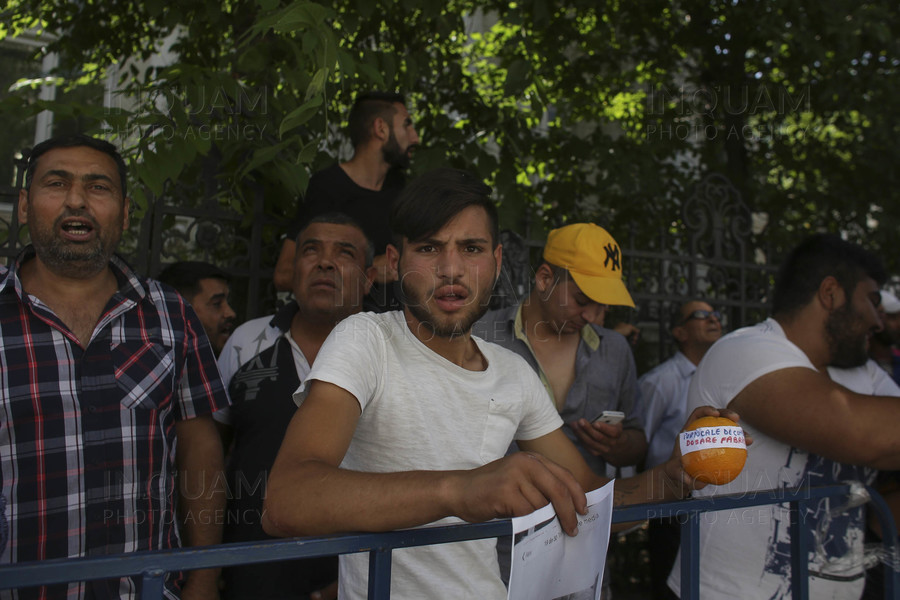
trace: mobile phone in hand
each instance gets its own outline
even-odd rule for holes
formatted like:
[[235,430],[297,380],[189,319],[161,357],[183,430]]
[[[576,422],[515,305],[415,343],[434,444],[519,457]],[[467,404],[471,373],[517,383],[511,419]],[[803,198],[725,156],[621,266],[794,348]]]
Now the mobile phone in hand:
[[624,412],[618,411],[604,411],[595,418],[593,422],[600,422],[613,425],[621,422],[624,420],[625,416]]

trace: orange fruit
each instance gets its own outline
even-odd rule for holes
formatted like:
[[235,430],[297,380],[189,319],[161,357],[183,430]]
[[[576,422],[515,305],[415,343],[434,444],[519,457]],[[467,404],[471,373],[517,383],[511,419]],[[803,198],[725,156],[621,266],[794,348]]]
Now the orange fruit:
[[732,420],[722,417],[708,417],[698,419],[690,424],[678,437],[682,453],[681,460],[686,472],[699,481],[720,485],[731,482],[739,475],[746,461],[747,453],[743,430]]

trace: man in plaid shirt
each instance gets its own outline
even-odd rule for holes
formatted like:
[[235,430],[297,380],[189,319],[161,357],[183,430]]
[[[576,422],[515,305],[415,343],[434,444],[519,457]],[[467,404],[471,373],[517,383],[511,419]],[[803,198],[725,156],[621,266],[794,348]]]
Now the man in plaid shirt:
[[[29,161],[25,187],[20,193],[17,217],[29,227],[31,242],[8,269],[0,266],[0,469],[10,536],[0,564],[68,557],[95,556],[181,546],[175,506],[177,498],[187,544],[209,545],[221,541],[220,517],[225,498],[222,486],[222,447],[210,413],[228,404],[210,345],[197,318],[181,296],[157,282],[140,278],[114,253],[129,219],[124,162],[112,145],[83,135],[52,139],[35,146]],[[137,598],[139,583],[129,578],[3,592],[6,598]],[[178,577],[168,578],[167,598],[216,597],[216,571],[194,571],[182,587]]]

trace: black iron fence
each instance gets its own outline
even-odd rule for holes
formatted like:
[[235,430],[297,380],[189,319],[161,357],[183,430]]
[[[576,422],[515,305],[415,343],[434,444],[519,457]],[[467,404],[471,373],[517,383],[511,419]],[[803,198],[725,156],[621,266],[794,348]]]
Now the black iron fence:
[[[162,599],[165,576],[167,572],[249,564],[359,552],[369,552],[369,574],[368,597],[373,600],[387,600],[391,594],[391,552],[396,549],[509,535],[511,525],[509,520],[495,520],[485,523],[411,529],[382,533],[357,534],[273,541],[264,541],[162,551],[150,551],[103,557],[60,559],[0,566],[0,589],[17,589],[49,584],[133,576],[141,580],[141,598],[148,600]],[[731,510],[774,503],[790,505],[791,565],[791,598],[798,600],[809,599],[809,558],[815,554],[817,542],[811,529],[804,524],[805,515],[824,498],[843,497],[851,490],[846,484],[755,492],[741,495],[697,498],[667,503],[645,504],[614,508],[611,523],[633,522],[665,514],[677,517],[681,524],[681,599],[700,599],[699,584],[701,517],[706,511]],[[900,593],[900,569],[898,565],[898,541],[895,535],[883,541],[884,580],[883,597],[888,600],[897,598]],[[875,490],[868,489],[871,507],[878,518],[882,531],[897,531],[890,508]]]
[[[762,247],[753,231],[753,216],[734,187],[723,176],[714,174],[705,178],[682,204],[681,215],[673,215],[670,225],[648,233],[646,223],[633,223],[628,231],[611,231],[622,247],[626,282],[638,307],[633,311],[613,311],[612,320],[627,319],[642,328],[641,341],[635,349],[639,373],[664,360],[675,351],[668,333],[670,316],[683,301],[703,297],[725,314],[725,327],[732,329],[758,321],[767,311],[774,268],[769,249]],[[279,249],[279,236],[291,215],[276,217],[266,214],[264,192],[257,190],[238,204],[217,186],[217,163],[212,157],[205,164],[196,185],[168,185],[164,196],[151,199],[141,217],[132,221],[132,230],[123,243],[122,252],[139,273],[155,276],[164,265],[180,260],[202,260],[213,263],[232,274],[233,304],[245,320],[273,312],[278,300],[271,277]],[[529,291],[532,274],[530,256],[544,242],[525,239],[514,232],[504,232],[504,266],[494,305],[513,303]],[[0,235],[0,256],[9,261],[27,242],[27,235],[16,217],[16,203],[24,175],[24,162],[19,162],[15,186],[0,187]]]

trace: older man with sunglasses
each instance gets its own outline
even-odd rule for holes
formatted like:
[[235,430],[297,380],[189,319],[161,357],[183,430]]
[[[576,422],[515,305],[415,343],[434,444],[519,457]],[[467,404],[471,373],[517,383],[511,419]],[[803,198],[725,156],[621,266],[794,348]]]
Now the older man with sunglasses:
[[[687,398],[690,381],[700,361],[709,349],[722,335],[721,314],[705,301],[692,300],[680,305],[673,315],[670,332],[679,349],[674,356],[643,375],[638,381],[639,399],[636,406],[649,444],[645,466],[649,468],[667,461],[687,415]],[[669,572],[676,556],[680,539],[678,523],[668,518],[650,520],[648,536],[653,596],[656,600],[675,597],[666,584]]]

